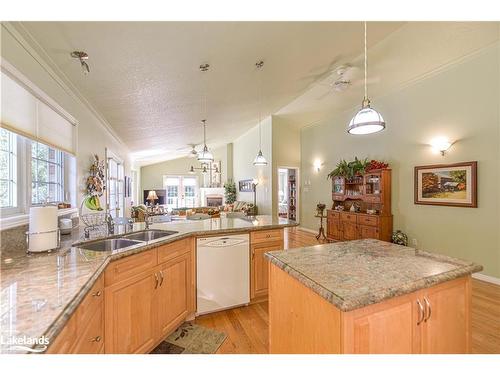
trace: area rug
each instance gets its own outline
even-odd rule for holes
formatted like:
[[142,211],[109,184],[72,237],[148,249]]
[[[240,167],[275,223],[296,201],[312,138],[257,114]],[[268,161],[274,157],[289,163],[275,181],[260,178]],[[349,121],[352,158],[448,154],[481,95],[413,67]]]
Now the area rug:
[[177,330],[170,335],[153,350],[150,354],[214,354],[227,337],[225,333],[221,332],[188,322],[186,322],[180,326]]

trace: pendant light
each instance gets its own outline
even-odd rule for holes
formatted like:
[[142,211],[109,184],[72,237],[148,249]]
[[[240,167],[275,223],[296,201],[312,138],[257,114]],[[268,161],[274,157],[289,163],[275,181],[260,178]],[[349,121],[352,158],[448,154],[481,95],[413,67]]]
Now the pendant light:
[[364,25],[364,98],[362,102],[362,107],[351,120],[348,127],[348,133],[356,135],[362,135],[374,133],[381,131],[385,129],[385,123],[383,118],[379,112],[370,107],[370,101],[367,94],[367,25],[365,20]]
[[[209,150],[206,143],[206,120],[207,119],[203,119],[202,121],[204,136],[204,145],[202,150],[198,155],[198,156],[197,160],[202,163],[206,163],[211,162],[215,159],[214,158],[212,154]],[[207,93],[206,84],[205,82],[204,104],[204,108],[205,118],[206,118],[207,110]],[[209,64],[202,64],[204,65],[200,65],[200,70],[203,74],[203,72],[207,72],[209,68]]]
[[[261,124],[262,102],[262,80],[260,77],[260,81],[259,83],[260,87],[259,100],[259,150],[258,154],[252,163],[256,166],[265,166],[268,164],[267,161],[263,155],[261,148],[262,148],[262,145],[261,140],[262,142],[261,133]],[[258,70],[260,70],[263,68],[264,62],[260,61],[255,64]]]
[[198,156],[197,160],[202,163],[206,163],[211,162],[215,159],[214,158],[212,154],[209,150],[206,144],[206,120],[202,120],[203,127],[204,131],[204,145],[203,149],[198,155]]

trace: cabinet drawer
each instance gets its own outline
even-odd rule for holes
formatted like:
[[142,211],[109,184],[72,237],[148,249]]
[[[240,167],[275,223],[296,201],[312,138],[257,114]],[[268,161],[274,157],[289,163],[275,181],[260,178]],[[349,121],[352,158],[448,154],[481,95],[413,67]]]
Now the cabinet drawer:
[[99,305],[94,311],[94,313],[91,317],[90,321],[87,321],[85,326],[77,327],[83,331],[78,334],[78,338],[72,352],[76,354],[96,354],[101,352],[104,344],[104,336],[103,305]]
[[187,238],[182,240],[176,241],[175,242],[160,246],[157,251],[158,251],[158,264],[162,263],[181,255],[191,250],[192,238]]
[[371,238],[374,239],[379,239],[379,232],[378,228],[373,226],[368,226],[360,225],[358,226],[359,230],[359,237],[363,239]]
[[379,221],[377,216],[359,215],[358,218],[358,224],[363,225],[374,226],[378,226]]
[[279,229],[275,230],[269,230],[257,231],[251,232],[251,236],[250,239],[252,244],[256,243],[260,243],[274,241],[282,241],[283,239],[283,230]]
[[105,274],[105,285],[107,286],[120,281],[125,280],[146,271],[149,271],[157,265],[157,249],[149,250],[142,253],[126,257],[122,259],[110,263],[106,269]]
[[346,222],[356,223],[357,221],[357,215],[352,213],[342,212],[341,211],[340,216],[342,221],[348,221]]
[[339,220],[340,218],[340,213],[336,211],[329,210],[328,209],[327,214],[328,219],[336,220],[335,219]]
[[101,275],[97,280],[94,285],[83,300],[79,306],[77,310],[76,316],[77,316],[78,327],[86,327],[92,317],[94,313],[99,307],[103,305],[104,295],[104,275]]

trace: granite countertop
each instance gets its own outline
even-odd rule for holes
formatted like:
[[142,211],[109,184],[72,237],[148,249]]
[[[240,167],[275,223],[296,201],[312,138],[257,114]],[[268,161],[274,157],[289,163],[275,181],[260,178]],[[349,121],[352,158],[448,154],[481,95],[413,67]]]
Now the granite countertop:
[[482,270],[482,266],[470,262],[377,240],[368,239],[312,246],[283,251],[272,251],[265,254],[269,261],[286,272],[342,311],[350,311],[394,297],[405,294]]
[[[2,236],[2,246],[0,275],[1,295],[1,321],[0,352],[12,352],[9,348],[13,338],[18,337],[39,338],[43,336],[51,340],[58,334],[78,305],[104,270],[110,261],[187,237],[244,232],[280,228],[298,225],[295,221],[263,215],[244,218],[221,218],[193,221],[189,220],[152,224],[149,229],[172,230],[178,233],[152,243],[144,243],[112,252],[100,252],[85,250],[77,246],[83,239],[83,227],[75,228],[70,235],[62,236],[60,251],[28,255],[20,248],[26,248],[18,244],[25,238],[14,238],[10,235]],[[137,223],[132,226],[124,225],[116,226],[114,238],[129,232],[145,230],[144,223]]]

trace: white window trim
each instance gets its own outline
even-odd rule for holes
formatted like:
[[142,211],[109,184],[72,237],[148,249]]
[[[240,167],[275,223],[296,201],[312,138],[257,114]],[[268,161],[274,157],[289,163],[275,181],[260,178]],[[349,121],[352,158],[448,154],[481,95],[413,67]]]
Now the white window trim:
[[[17,201],[18,207],[14,208],[4,208],[0,209],[0,230],[12,228],[17,226],[24,225],[29,223],[29,210],[31,206],[38,206],[31,204],[31,142],[35,141],[19,136],[17,143],[18,152],[17,156],[18,168],[18,175],[17,186],[18,190]],[[77,207],[58,210],[58,216],[70,214],[78,212]],[[65,162],[64,179],[65,185],[63,195],[66,191],[66,184],[69,179],[69,172],[66,168]],[[70,202],[75,201],[75,197],[71,196]],[[77,190],[72,193],[77,196]]]

